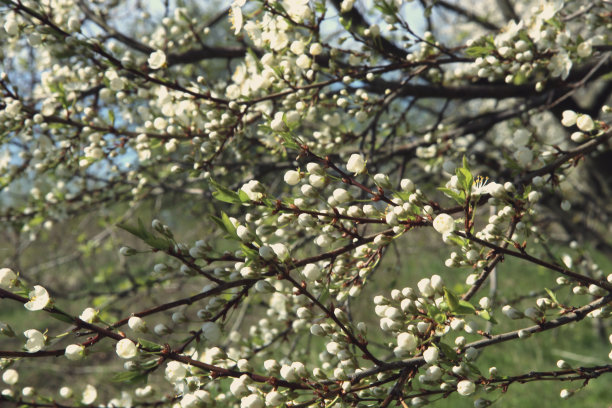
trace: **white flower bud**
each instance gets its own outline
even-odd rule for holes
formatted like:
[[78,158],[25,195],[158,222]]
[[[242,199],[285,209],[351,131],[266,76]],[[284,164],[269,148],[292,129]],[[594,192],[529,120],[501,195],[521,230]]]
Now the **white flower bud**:
[[475,384],[472,382],[468,380],[461,380],[457,385],[457,391],[460,395],[464,396],[468,396],[474,393],[476,388]]
[[286,172],[284,176],[284,180],[287,184],[292,185],[297,185],[300,181],[300,173],[294,170],[290,170]]
[[166,56],[164,52],[160,50],[158,50],[152,53],[151,53],[147,61],[150,68],[155,70],[164,67],[166,64]]
[[214,322],[204,322],[201,328],[204,337],[211,343],[217,343],[221,337],[222,333],[220,328],[218,324]]
[[434,288],[432,287],[430,279],[425,278],[420,280],[417,284],[419,290],[423,296],[428,297],[433,296],[435,292]]
[[67,399],[72,397],[73,395],[73,391],[70,387],[64,386],[65,387],[61,387],[59,391],[59,395],[63,398]]
[[16,370],[12,369],[8,369],[3,373],[2,378],[3,382],[7,384],[8,385],[13,385],[17,383],[19,378],[19,374]]
[[472,361],[476,359],[479,354],[479,352],[476,348],[472,347],[469,347],[465,352],[465,356],[467,360]]
[[509,305],[505,305],[502,309],[502,313],[508,317],[509,318],[515,320],[524,317],[523,313]]
[[595,125],[593,120],[589,115],[585,114],[581,114],[583,115],[579,115],[576,121],[576,124],[579,129],[584,132],[589,132],[595,129]]
[[70,344],[72,345],[68,345],[65,349],[65,355],[69,360],[76,361],[83,359],[85,355],[85,350],[84,346],[76,344]]
[[416,350],[417,344],[417,340],[416,336],[411,333],[403,332],[404,333],[400,333],[397,337],[397,343],[399,348],[406,350],[410,352]]
[[307,281],[312,282],[318,279],[321,275],[321,271],[319,267],[317,265],[313,264],[307,264],[302,271],[302,275],[304,276]]
[[128,323],[129,328],[137,332],[146,332],[146,325],[145,321],[141,318],[136,316],[133,316],[129,318]]
[[338,188],[333,191],[333,198],[340,204],[350,201],[352,198],[348,191],[344,189],[340,188]]
[[269,260],[273,259],[275,255],[274,251],[271,247],[267,245],[264,245],[259,248],[259,255],[265,260]]
[[374,175],[374,180],[377,185],[384,189],[391,189],[392,187],[391,183],[389,179],[388,175],[380,173],[377,173],[379,174]]
[[427,364],[433,364],[438,360],[439,356],[439,351],[436,347],[432,346],[430,346],[424,351],[423,356],[424,359]]
[[366,166],[365,160],[362,155],[358,154],[352,154],[347,163],[347,170],[350,172],[354,173],[355,175],[363,173],[365,170],[365,164]]
[[284,396],[279,392],[277,391],[271,391],[271,392],[267,394],[265,400],[266,406],[270,406],[274,407],[279,406],[283,404],[285,400]]
[[135,357],[138,353],[137,346],[129,339],[125,338],[118,341],[116,345],[116,352],[119,357],[125,359],[130,359]]

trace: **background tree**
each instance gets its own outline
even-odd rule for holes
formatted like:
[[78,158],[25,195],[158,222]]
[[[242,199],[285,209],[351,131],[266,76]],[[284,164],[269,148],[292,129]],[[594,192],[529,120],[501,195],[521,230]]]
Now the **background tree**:
[[235,406],[254,408],[268,406],[487,406],[495,402],[556,407],[580,390],[581,406],[598,406],[612,399],[603,375],[609,373],[611,291],[609,221],[611,193],[609,107],[612,65],[609,34],[612,5],[607,1],[336,1],[308,0],[209,2],[167,1],[1,0],[0,218],[4,226],[0,269],[2,402],[8,406]]

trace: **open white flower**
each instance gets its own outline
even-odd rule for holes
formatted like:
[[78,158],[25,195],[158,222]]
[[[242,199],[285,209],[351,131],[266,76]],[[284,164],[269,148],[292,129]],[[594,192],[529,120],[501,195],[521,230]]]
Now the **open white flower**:
[[25,303],[24,306],[27,309],[31,311],[36,311],[44,309],[50,302],[50,297],[46,289],[40,285],[36,285],[33,290],[29,294],[29,302]]
[[174,383],[181,380],[186,376],[187,372],[185,366],[181,363],[177,361],[170,361],[167,365],[165,370],[165,374],[166,378],[169,382]]
[[0,287],[6,288],[10,288],[13,284],[14,282],[17,278],[17,276],[11,269],[7,268],[1,268],[0,271]]
[[137,346],[129,339],[125,338],[117,342],[116,347],[116,352],[119,357],[125,359],[130,359],[135,357],[138,353]]
[[230,20],[234,29],[234,35],[238,35],[241,30],[243,25],[243,18],[242,11],[241,7],[246,4],[246,0],[234,0],[230,8]]
[[433,222],[433,226],[436,231],[442,234],[447,234],[453,232],[455,227],[454,220],[449,214],[442,213],[435,218]]
[[562,112],[562,117],[561,121],[562,125],[566,127],[570,127],[576,124],[577,117],[578,117],[577,113],[571,110],[566,110]]
[[159,69],[165,66],[166,64],[166,57],[165,53],[161,50],[158,50],[152,53],[151,53],[148,59],[148,64],[151,69]]
[[45,343],[45,338],[43,334],[39,331],[35,329],[29,329],[24,332],[24,336],[28,338],[26,342],[25,347],[28,352],[33,353],[39,351],[44,347]]

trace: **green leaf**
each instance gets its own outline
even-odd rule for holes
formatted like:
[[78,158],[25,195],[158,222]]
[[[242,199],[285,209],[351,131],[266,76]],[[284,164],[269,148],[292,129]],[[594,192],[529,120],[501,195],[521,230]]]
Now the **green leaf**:
[[117,224],[118,227],[126,231],[139,238],[153,248],[160,250],[167,250],[173,247],[173,242],[167,238],[158,236],[148,231],[145,227],[141,219],[139,217],[138,222],[138,226],[135,226],[124,223]]
[[114,111],[111,109],[108,110],[109,121],[111,126],[114,126],[115,122],[115,118]]
[[128,371],[124,372],[121,372],[114,375],[111,379],[112,382],[123,382],[131,384],[146,384],[148,375],[137,371]]
[[465,192],[468,193],[472,190],[471,189],[473,182],[473,177],[471,173],[467,168],[463,167],[456,170],[456,174],[460,185]]
[[226,213],[222,212],[222,217],[221,219],[226,231],[230,234],[231,237],[237,240],[240,240],[236,232],[236,229]]
[[545,287],[545,290],[553,302],[554,302],[558,305],[562,305],[561,304],[558,300],[556,296],[553,291]]
[[63,314],[55,313],[51,313],[50,316],[55,319],[69,324],[75,324],[75,322],[73,318],[69,316]]
[[299,150],[300,148],[298,144],[294,141],[292,136],[288,133],[287,132],[283,132],[282,134],[281,132],[281,138],[282,136],[284,142],[283,144],[286,148],[295,150]]
[[[247,258],[251,260],[254,260],[259,259],[259,252],[254,249],[244,244],[241,244],[240,247],[242,251]],[[258,237],[256,241],[260,241]]]
[[443,313],[438,313],[434,315],[434,320],[439,324],[444,324],[446,321],[446,315]]
[[156,343],[149,341],[148,340],[139,338],[138,340],[138,344],[143,348],[149,351],[160,351],[162,350],[162,346]]
[[440,187],[437,189],[450,197],[456,201],[457,203],[462,205],[465,204],[465,194],[464,192],[458,193],[450,189],[442,187]]
[[213,197],[218,200],[223,202],[232,203],[241,203],[243,202],[240,198],[239,194],[229,189],[218,183],[212,179],[210,179],[210,183],[212,184],[216,191],[213,192]]
[[452,347],[444,343],[441,342],[437,344],[437,345],[442,352],[443,352],[444,356],[453,362],[459,361],[461,359],[460,358]]
[[493,324],[497,324],[497,322],[495,318],[490,314],[488,310],[482,310],[477,312],[477,315],[482,318],[492,323]]
[[444,294],[445,300],[450,310],[455,314],[475,314],[476,310],[474,306],[468,302],[460,299],[453,293],[447,288],[444,288]]
[[465,54],[470,57],[476,58],[478,57],[482,57],[490,55],[493,50],[493,48],[489,46],[484,46],[477,45],[469,47],[465,50]]
[[251,202],[250,198],[249,198],[247,193],[241,189],[238,191],[238,195],[239,199],[242,203]]
[[143,240],[146,238],[146,231],[142,231],[139,227],[127,224],[128,223],[120,223],[116,226]]

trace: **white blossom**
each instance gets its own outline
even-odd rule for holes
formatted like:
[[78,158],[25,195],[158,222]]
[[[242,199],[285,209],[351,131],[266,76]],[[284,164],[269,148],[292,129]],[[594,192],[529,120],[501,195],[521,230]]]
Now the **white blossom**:
[[68,345],[65,349],[65,357],[70,360],[75,361],[77,361],[83,359],[85,355],[85,350],[84,346],[77,344],[70,344],[72,345]]
[[442,234],[447,234],[453,232],[455,228],[454,219],[449,214],[441,213],[434,219],[433,224],[434,229],[438,232]]
[[83,392],[81,402],[85,405],[89,405],[93,403],[97,398],[97,392],[96,388],[92,385],[88,383]]
[[2,377],[3,382],[9,385],[13,385],[17,383],[19,379],[19,374],[16,370],[12,369],[8,369],[3,372]]
[[349,159],[346,166],[348,171],[354,173],[355,175],[363,173],[365,170],[366,163],[365,160],[361,154],[352,154]]
[[98,311],[92,308],[86,308],[81,314],[79,317],[82,320],[88,323],[92,323],[96,318],[97,320]]
[[137,316],[131,316],[128,320],[128,325],[130,329],[135,331],[138,332],[145,332],[146,330],[146,325],[145,321],[141,318]]
[[300,179],[300,173],[294,170],[290,170],[286,172],[284,176],[284,180],[287,184],[291,185],[295,185],[299,183]]
[[29,292],[29,301],[23,305],[25,308],[31,311],[36,311],[41,310],[48,306],[51,300],[49,295],[47,291],[43,286],[35,285],[32,291]]
[[29,329],[24,332],[24,336],[28,339],[26,342],[25,347],[28,352],[33,353],[39,351],[44,347],[45,343],[45,336],[39,331],[35,329]]
[[138,354],[138,350],[136,345],[129,339],[125,338],[120,340],[116,343],[116,352],[119,357],[125,359],[132,359]]
[[5,288],[9,288],[13,285],[17,278],[17,276],[11,269],[7,268],[1,268],[0,271],[0,287]]
[[433,364],[437,361],[439,356],[439,349],[433,346],[430,346],[424,351],[423,356],[424,359],[427,364]]
[[460,395],[464,396],[468,396],[474,393],[476,388],[474,383],[468,380],[461,380],[457,385],[457,391]]
[[147,62],[150,68],[155,70],[164,67],[166,64],[166,54],[161,50],[157,50],[150,54],[150,55]]
[[579,115],[576,121],[576,124],[579,129],[584,132],[588,132],[592,131],[595,127],[594,121],[593,120],[589,115],[583,114]]

